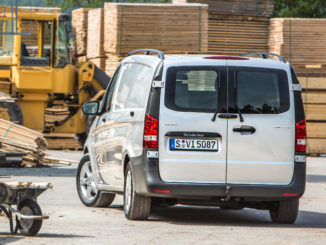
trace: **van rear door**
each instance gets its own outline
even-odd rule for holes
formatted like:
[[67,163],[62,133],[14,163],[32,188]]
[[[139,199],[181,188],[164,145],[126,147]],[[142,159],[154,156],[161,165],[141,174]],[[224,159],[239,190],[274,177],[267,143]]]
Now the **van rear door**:
[[159,166],[160,176],[163,181],[170,182],[215,183],[221,183],[225,184],[226,166],[227,120],[217,118],[213,122],[212,118],[215,111],[222,112],[226,112],[227,91],[226,84],[226,60],[216,60],[217,66],[196,66],[172,67],[168,68],[166,77],[165,86],[161,93],[161,98],[159,124]]
[[237,118],[228,120],[228,140],[227,163],[227,183],[244,184],[272,184],[285,185],[290,183],[292,179],[294,170],[295,128],[295,121],[293,104],[293,97],[290,93],[289,88],[289,79],[287,70],[252,67],[231,66],[229,61],[229,112],[236,114],[242,113]]

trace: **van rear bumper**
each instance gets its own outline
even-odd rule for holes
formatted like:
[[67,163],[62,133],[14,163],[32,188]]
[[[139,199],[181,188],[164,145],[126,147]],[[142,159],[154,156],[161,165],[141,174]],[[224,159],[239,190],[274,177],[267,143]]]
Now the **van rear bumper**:
[[302,196],[305,190],[306,178],[306,162],[295,162],[293,179],[289,185],[255,185],[233,184],[209,184],[187,183],[174,183],[162,181],[159,175],[159,159],[147,159],[144,153],[142,157],[132,158],[131,161],[133,167],[135,188],[136,192],[140,195],[155,197],[159,197],[185,199],[199,199],[222,198],[228,197],[231,198],[242,198],[249,201],[274,201],[278,200],[298,198]]

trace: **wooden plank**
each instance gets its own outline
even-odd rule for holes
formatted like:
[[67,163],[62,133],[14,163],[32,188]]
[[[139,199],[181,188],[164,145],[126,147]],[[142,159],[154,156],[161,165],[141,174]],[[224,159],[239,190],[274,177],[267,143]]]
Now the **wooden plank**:
[[326,138],[326,122],[307,122],[307,138]]
[[326,139],[318,138],[320,139],[313,138],[311,138],[307,140],[307,152],[311,154],[325,154],[326,152]]
[[326,77],[298,77],[298,79],[302,87],[302,88],[307,89],[325,89],[326,91]]
[[306,120],[314,120],[318,121],[325,120],[326,122],[326,105],[310,104],[304,104],[304,108],[305,112]]
[[302,97],[303,103],[312,103],[316,104],[317,103],[322,104],[326,104],[326,91],[302,91]]

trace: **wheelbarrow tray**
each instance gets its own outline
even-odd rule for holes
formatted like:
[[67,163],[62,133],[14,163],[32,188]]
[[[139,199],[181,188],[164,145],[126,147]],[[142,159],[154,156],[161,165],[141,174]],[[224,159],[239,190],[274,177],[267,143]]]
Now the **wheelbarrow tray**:
[[42,193],[48,189],[53,187],[52,183],[47,183],[43,182],[43,183],[21,182],[5,182],[7,183],[0,182],[0,204],[16,205],[18,201],[19,202],[28,199],[36,200],[37,197]]

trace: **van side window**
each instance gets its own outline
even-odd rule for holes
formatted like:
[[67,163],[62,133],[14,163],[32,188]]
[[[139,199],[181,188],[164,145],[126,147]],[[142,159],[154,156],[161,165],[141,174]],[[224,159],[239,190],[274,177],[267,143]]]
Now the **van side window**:
[[120,72],[120,66],[115,73],[110,84],[110,87],[108,89],[108,93],[105,106],[105,112],[110,111],[112,103],[113,95],[117,82]]
[[153,75],[153,69],[145,65],[132,63],[128,65],[127,69],[123,72],[122,71],[119,87],[117,93],[115,104],[115,110],[131,108],[144,108],[147,102],[147,99],[149,92]]

